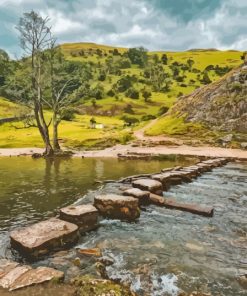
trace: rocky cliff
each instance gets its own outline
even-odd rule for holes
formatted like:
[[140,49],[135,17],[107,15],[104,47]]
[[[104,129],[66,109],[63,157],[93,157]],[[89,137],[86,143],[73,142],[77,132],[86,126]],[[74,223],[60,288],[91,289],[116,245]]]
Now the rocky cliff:
[[181,97],[170,112],[177,116],[184,115],[187,122],[198,122],[202,123],[211,129],[224,132],[233,132],[247,134],[247,65],[246,63],[233,70],[216,82],[198,89],[191,94],[190,95]]

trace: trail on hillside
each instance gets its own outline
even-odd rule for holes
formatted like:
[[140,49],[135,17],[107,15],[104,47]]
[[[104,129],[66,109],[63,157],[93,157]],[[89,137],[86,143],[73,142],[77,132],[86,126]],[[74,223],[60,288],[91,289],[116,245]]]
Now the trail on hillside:
[[168,142],[172,143],[175,145],[182,145],[183,143],[183,141],[182,140],[167,136],[163,135],[155,136],[147,136],[145,135],[145,131],[154,125],[158,120],[158,118],[157,118],[148,123],[147,125],[140,129],[134,132],[134,135],[137,140],[143,141],[147,141],[155,143]]

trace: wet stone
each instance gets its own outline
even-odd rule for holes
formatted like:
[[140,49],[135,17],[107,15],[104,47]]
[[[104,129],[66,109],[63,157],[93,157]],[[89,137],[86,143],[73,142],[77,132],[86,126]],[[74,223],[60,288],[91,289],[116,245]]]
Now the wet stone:
[[124,196],[113,194],[105,194],[107,195],[102,195],[95,197],[94,201],[94,205],[99,211],[102,216],[114,219],[118,219],[123,220],[132,221],[136,219],[140,216],[140,211],[138,205],[138,199],[135,198],[130,196]]
[[60,219],[76,224],[79,228],[80,232],[86,232],[97,228],[98,226],[98,211],[93,205],[89,204],[84,204],[86,205],[71,206],[63,208],[60,211]]
[[20,265],[15,262],[3,259],[0,262],[0,287],[7,289],[10,291],[19,289],[25,287],[46,282],[54,279],[58,279],[60,280],[64,278],[64,273],[55,269],[46,267],[39,267],[33,270],[32,267],[27,265]]
[[138,188],[142,190],[148,191],[155,194],[160,195],[162,195],[163,191],[163,187],[162,183],[156,180],[145,178],[147,179],[142,179],[136,180],[132,182],[132,186],[135,188]]
[[25,256],[34,258],[39,257],[58,250],[63,249],[71,245],[77,241],[78,237],[78,226],[69,222],[65,221],[55,218],[51,218],[51,219],[34,224],[33,225],[15,230],[10,233],[11,246]]
[[126,196],[131,196],[138,199],[139,203],[139,205],[147,205],[149,203],[149,199],[150,193],[147,191],[143,191],[137,188],[131,188],[123,192],[123,195]]

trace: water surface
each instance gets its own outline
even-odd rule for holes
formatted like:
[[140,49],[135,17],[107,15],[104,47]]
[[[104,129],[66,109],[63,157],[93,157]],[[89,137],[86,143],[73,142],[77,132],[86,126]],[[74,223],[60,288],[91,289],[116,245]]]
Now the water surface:
[[[179,289],[188,292],[199,291],[213,295],[238,296],[246,295],[246,291],[237,281],[238,275],[247,273],[247,163],[230,163],[226,166],[216,169],[203,175],[191,183],[174,186],[165,196],[184,202],[192,202],[215,207],[215,213],[213,218],[206,218],[189,213],[152,206],[147,207],[146,211],[142,211],[140,219],[135,223],[126,223],[115,220],[102,219],[100,228],[84,236],[76,247],[100,247],[104,255],[113,259],[114,263],[107,271],[111,278],[130,283],[133,290],[142,295],[163,296],[167,295],[174,296],[179,294]],[[161,169],[179,164],[186,164],[186,161],[119,161],[115,159],[72,159],[49,163],[43,160],[34,160],[26,158],[1,158],[0,163],[0,184],[1,188],[0,197],[0,257],[12,256],[8,246],[8,238],[9,230],[52,216],[59,207],[74,203],[84,203],[93,200],[94,196],[100,192],[118,192],[119,185],[109,184],[102,188],[95,184],[95,180],[117,179],[124,176],[147,172],[157,172]],[[92,262],[83,262],[82,274],[90,273],[92,269]],[[54,266],[50,258],[35,264]]]

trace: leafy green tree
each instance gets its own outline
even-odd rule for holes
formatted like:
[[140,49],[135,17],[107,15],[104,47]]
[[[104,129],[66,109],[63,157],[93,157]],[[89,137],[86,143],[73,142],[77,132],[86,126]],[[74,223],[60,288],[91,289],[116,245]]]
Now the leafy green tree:
[[132,85],[132,80],[130,76],[128,75],[121,77],[114,86],[115,90],[119,92],[124,92],[129,89]]
[[165,54],[162,54],[161,60],[164,65],[167,65],[168,63],[168,59],[167,54],[163,53]]
[[148,102],[152,95],[153,94],[149,91],[145,89],[142,91],[142,95],[143,97],[145,102]]
[[194,64],[195,64],[194,60],[190,59],[188,59],[187,62],[189,69],[189,71],[191,71]]
[[130,88],[126,91],[126,96],[133,99],[139,99],[139,93],[137,89],[136,91],[136,89],[132,87]]
[[201,80],[201,83],[206,84],[204,85],[209,84],[212,82],[211,79],[210,79],[207,71],[204,71],[203,76]]
[[142,68],[144,68],[147,63],[148,60],[147,51],[145,48],[141,47],[137,48],[131,48],[127,51],[127,55],[129,58],[132,64],[134,64],[138,65]]

